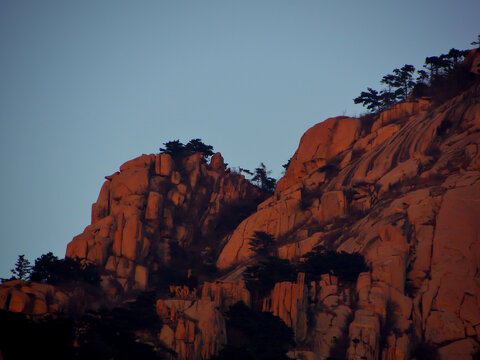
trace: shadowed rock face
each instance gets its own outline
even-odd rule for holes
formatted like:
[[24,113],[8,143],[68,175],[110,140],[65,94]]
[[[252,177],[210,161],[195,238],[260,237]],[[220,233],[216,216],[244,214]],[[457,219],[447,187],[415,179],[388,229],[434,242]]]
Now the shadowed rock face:
[[92,207],[92,223],[69,243],[66,256],[85,258],[103,267],[109,275],[104,277],[104,284],[114,290],[118,285],[125,290],[134,289],[144,290],[148,285],[149,272],[160,266],[168,266],[171,258],[172,246],[179,246],[185,248],[195,248],[199,253],[208,246],[216,250],[221,239],[218,229],[221,211],[240,203],[256,204],[262,195],[258,189],[252,185],[242,176],[225,171],[223,159],[219,153],[214,155],[209,165],[205,164],[199,153],[174,161],[169,154],[143,155],[122,165],[119,172],[107,177],[107,181],[103,185],[97,201]]

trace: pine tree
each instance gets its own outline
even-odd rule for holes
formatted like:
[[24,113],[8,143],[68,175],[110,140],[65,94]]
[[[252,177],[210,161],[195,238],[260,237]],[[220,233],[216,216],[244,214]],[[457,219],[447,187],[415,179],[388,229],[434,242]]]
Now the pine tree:
[[276,184],[276,180],[273,178],[268,176],[271,172],[272,171],[267,171],[265,164],[262,162],[259,167],[255,169],[254,175],[251,180],[252,182],[256,182],[261,189],[267,192],[272,193],[274,192]]
[[413,74],[415,71],[415,66],[406,64],[402,68],[393,70],[394,74],[396,78],[396,84],[399,89],[399,97],[401,100],[405,100],[409,94],[411,90],[415,85],[415,83],[413,80]]
[[256,253],[261,256],[267,256],[271,249],[275,241],[274,237],[270,234],[262,231],[255,231],[254,235],[249,241],[249,248]]
[[28,259],[25,259],[25,255],[24,254],[20,255],[19,254],[17,261],[15,265],[15,268],[10,270],[12,274],[14,279],[25,280],[28,278],[32,270],[32,267]]
[[354,99],[354,103],[357,104],[361,103],[362,105],[373,112],[374,112],[380,109],[382,105],[381,98],[378,92],[378,91],[375,90],[371,88],[367,88],[367,92],[362,91],[360,95],[356,98]]

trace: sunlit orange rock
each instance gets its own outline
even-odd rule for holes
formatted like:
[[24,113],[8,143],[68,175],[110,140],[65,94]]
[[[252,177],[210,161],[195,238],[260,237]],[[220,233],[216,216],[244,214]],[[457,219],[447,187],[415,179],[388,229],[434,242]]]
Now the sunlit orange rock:
[[197,241],[199,236],[207,239],[218,237],[214,232],[222,218],[221,211],[240,202],[258,202],[263,195],[261,191],[246,180],[243,176],[226,171],[222,156],[217,152],[208,167],[199,152],[186,157],[174,160],[169,154],[143,155],[122,165],[119,172],[107,177],[96,203],[92,207],[92,224],[86,227],[83,233],[75,237],[67,247],[66,256],[89,260],[109,271],[105,286],[116,292],[115,280],[124,290],[133,289],[147,289],[150,267],[167,266],[171,258],[170,246],[175,243],[186,247]]
[[360,119],[344,117],[337,117],[328,119],[312,127],[302,137],[298,149],[290,161],[290,164],[284,177],[278,181],[276,192],[278,193],[287,188],[306,175],[327,164],[328,160],[332,159],[336,155],[350,147],[359,137],[361,129],[361,124]]

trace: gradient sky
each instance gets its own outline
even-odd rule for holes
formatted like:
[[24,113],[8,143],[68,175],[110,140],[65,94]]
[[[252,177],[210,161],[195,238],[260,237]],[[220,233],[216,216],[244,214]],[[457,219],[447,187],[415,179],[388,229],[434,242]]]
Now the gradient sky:
[[176,139],[186,142],[193,138],[200,138],[221,152],[230,166],[254,169],[262,160],[277,178],[282,174],[282,165],[294,154],[301,136],[309,127],[331,116],[360,114],[365,111],[351,100],[368,87],[380,88],[380,77],[407,63],[420,67],[426,57],[447,52],[450,48],[467,49],[480,32],[480,0],[339,1],[335,0],[297,1],[228,1],[105,1],[42,1],[2,0],[0,4],[0,155],[1,159],[0,277],[7,277],[19,254],[25,254],[31,261],[50,250],[62,258],[68,242],[89,224],[91,204],[95,202],[105,176],[115,172],[122,163],[143,153],[155,153],[164,142]]

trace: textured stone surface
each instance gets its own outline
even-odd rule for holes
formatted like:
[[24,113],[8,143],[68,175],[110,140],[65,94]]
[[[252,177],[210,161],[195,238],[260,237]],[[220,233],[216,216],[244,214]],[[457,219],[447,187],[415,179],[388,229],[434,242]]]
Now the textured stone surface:
[[223,220],[221,212],[238,204],[258,203],[263,196],[260,190],[248,182],[243,176],[226,171],[222,156],[217,152],[208,167],[203,160],[201,154],[197,153],[175,160],[168,154],[143,155],[122,165],[119,172],[107,177],[107,181],[103,186],[97,201],[92,207],[92,225],[87,226],[82,234],[78,235],[68,244],[66,255],[89,260],[109,271],[104,284],[114,292],[118,284],[127,291],[131,289],[142,290],[148,287],[150,269],[169,265],[171,258],[170,246],[177,245],[187,248],[194,243],[202,252],[201,245],[207,251],[211,242],[220,243],[222,234],[214,233]]
[[[328,119],[307,130],[274,194],[258,205],[257,210],[239,224],[217,236],[215,231],[228,221],[236,206],[244,201],[258,201],[262,195],[241,176],[226,170],[222,156],[217,152],[208,165],[196,154],[174,161],[168,154],[143,155],[122,165],[120,171],[108,177],[92,210],[92,223],[68,245],[67,255],[85,258],[105,267],[104,286],[111,289],[140,290],[149,288],[148,275],[171,262],[172,245],[197,249],[222,271],[222,280],[210,280],[194,290],[184,286],[173,287],[172,299],[157,300],[157,311],[165,323],[156,337],[179,354],[179,359],[205,359],[219,351],[226,341],[225,322],[221,313],[240,299],[251,306],[253,302],[241,278],[246,267],[259,259],[249,248],[249,241],[255,231],[266,231],[277,240],[270,254],[295,262],[319,244],[333,250],[362,253],[367,261],[368,271],[361,273],[354,285],[327,274],[307,284],[301,277],[297,282],[279,282],[262,302],[263,309],[277,315],[293,328],[298,347],[289,354],[299,359],[326,359],[330,357],[353,359],[409,359],[417,338],[433,343],[442,359],[470,359],[477,350],[480,337],[480,227],[480,86],[478,82],[470,89],[439,106],[428,99],[410,99],[374,116],[371,128],[361,119],[342,117]],[[55,295],[56,303],[51,304],[28,287],[13,288],[2,285],[0,289],[0,307],[37,314],[61,307],[60,295]],[[392,330],[385,335],[385,324],[391,324]],[[472,54],[469,65],[479,56]]]
[[0,286],[0,310],[5,310],[15,312],[22,312],[31,315],[36,315],[40,316],[49,314],[66,309],[73,293],[66,294],[66,291],[59,289],[51,285],[18,280],[4,282]]
[[158,300],[156,306],[157,312],[160,317],[170,324],[167,328],[164,326],[158,336],[163,342],[173,350],[177,352],[179,358],[193,360],[208,359],[213,355],[218,353],[226,342],[226,332],[225,321],[222,315],[216,306],[215,303],[209,300],[198,300],[194,301],[182,300]]
[[286,282],[276,283],[269,297],[264,299],[263,307],[263,311],[271,312],[275,315],[280,317],[286,324],[292,328],[295,333],[296,341],[304,341],[307,334],[307,320],[306,316],[308,303],[308,296],[307,287],[304,283],[304,274],[300,272],[296,283]]
[[225,311],[231,306],[240,301],[244,302],[247,306],[251,306],[251,297],[250,293],[246,288],[244,280],[230,282],[226,281],[204,282],[202,288],[201,298],[213,301],[217,307]]

